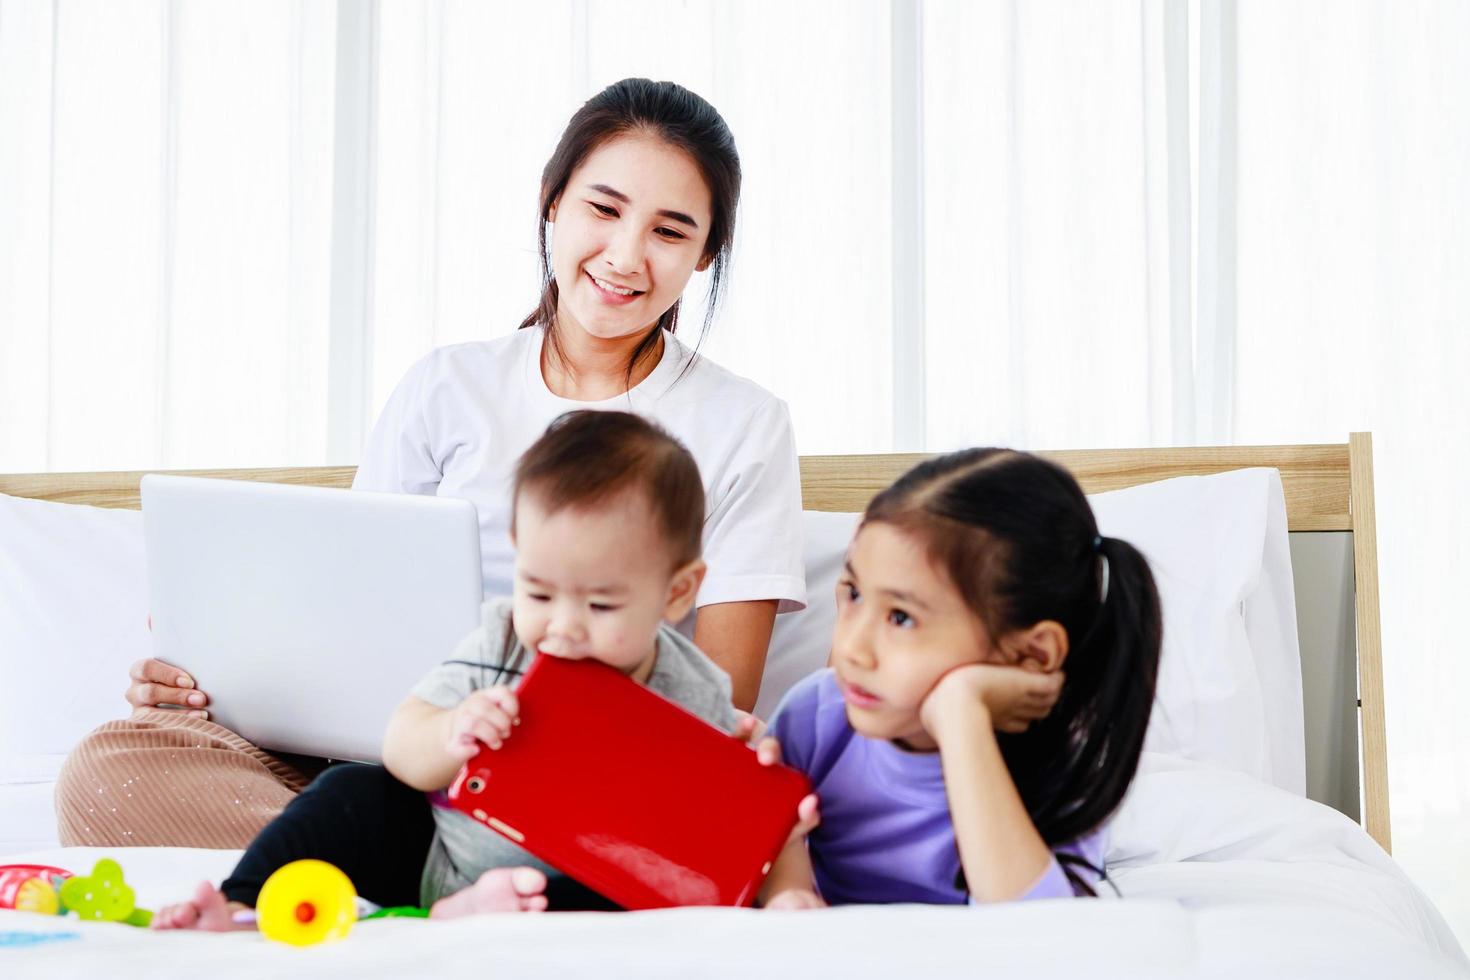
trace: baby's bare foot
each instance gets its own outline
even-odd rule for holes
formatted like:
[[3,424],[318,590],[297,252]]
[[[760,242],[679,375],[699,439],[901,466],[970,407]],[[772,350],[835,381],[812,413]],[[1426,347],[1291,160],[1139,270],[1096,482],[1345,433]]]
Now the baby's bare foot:
[[228,902],[222,892],[206,881],[201,882],[191,900],[167,906],[155,913],[150,927],[158,930],[189,929],[208,931],[230,931],[255,928],[252,923],[236,923],[233,918],[236,911],[247,909],[239,903]]
[[486,871],[473,885],[436,902],[431,909],[430,918],[454,918],[490,912],[538,912],[547,909],[547,899],[543,893],[547,885],[546,876],[539,870],[528,867],[497,868]]

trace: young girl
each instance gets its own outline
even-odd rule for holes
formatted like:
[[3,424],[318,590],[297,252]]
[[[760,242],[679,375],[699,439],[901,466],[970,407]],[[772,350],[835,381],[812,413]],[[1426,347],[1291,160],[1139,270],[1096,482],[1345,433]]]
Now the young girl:
[[[496,750],[513,736],[521,710],[514,691],[530,652],[604,662],[727,731],[736,726],[728,676],[672,627],[690,610],[706,569],[700,555],[705,500],[697,466],[688,451],[659,429],[631,413],[580,411],[560,418],[522,457],[515,471],[511,526],[516,546],[513,597],[485,603],[482,626],[413,689],[391,719],[384,743],[384,764],[400,781],[422,792],[442,792],[482,743]],[[405,838],[381,833],[381,820],[357,818],[377,801],[317,788],[338,773],[366,767],[338,767],[294,801],[252,845],[220,890],[204,882],[191,901],[163,909],[154,919],[155,928],[230,928],[236,911],[253,904],[265,877],[290,860],[307,857],[326,859],[346,871],[364,897],[381,904],[432,903],[432,915],[441,918],[488,911],[540,911],[548,907],[548,881],[559,877],[555,869],[435,798],[433,840],[428,853],[399,853]]]
[[1159,599],[1146,561],[1125,541],[1101,537],[1080,486],[1063,468],[1035,456],[996,448],[957,452],[922,463],[871,502],[850,548],[837,590],[838,614],[830,666],[790,690],[771,725],[786,762],[808,773],[821,800],[822,822],[806,840],[790,844],[764,889],[768,908],[880,902],[960,903],[1091,894],[1102,875],[1103,829],[1135,773],[1153,699],[1161,638]]

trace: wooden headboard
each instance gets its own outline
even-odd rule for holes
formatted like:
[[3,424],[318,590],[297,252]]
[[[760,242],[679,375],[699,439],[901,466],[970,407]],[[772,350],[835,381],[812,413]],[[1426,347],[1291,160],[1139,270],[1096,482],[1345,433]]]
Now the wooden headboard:
[[[1351,532],[1362,765],[1363,822],[1368,832],[1388,851],[1391,842],[1389,812],[1373,490],[1371,433],[1353,433],[1346,444],[1060,451],[1041,453],[1071,470],[1089,494],[1182,476],[1203,475],[1249,467],[1274,467],[1281,472],[1290,532]],[[869,499],[925,456],[919,453],[845,456],[810,456],[800,459],[804,506],[813,511],[862,511]],[[139,508],[139,481],[146,471],[0,475],[0,494],[114,508]],[[177,471],[190,475],[343,488],[351,487],[354,466]]]

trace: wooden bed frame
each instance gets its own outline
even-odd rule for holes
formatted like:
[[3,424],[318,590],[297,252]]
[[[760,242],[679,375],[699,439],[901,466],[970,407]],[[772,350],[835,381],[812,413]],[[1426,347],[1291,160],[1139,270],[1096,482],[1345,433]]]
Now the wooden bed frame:
[[[1346,444],[1286,446],[1063,451],[1042,453],[1069,468],[1090,494],[1181,476],[1210,474],[1246,467],[1275,467],[1281,472],[1291,532],[1347,532],[1351,534],[1352,614],[1356,640],[1357,734],[1361,758],[1362,821],[1368,832],[1387,851],[1391,845],[1381,655],[1371,443],[1370,433],[1353,433]],[[824,511],[861,511],[872,496],[921,459],[921,453],[857,456],[813,456],[800,459],[804,507]],[[0,475],[0,493],[59,502],[138,509],[140,472]],[[183,471],[193,475],[345,488],[351,485],[355,467],[308,467]]]

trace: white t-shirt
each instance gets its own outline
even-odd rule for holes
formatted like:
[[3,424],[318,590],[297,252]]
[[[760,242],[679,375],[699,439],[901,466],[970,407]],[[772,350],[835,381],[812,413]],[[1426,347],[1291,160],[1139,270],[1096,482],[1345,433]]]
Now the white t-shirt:
[[544,331],[531,327],[491,341],[465,343],[434,349],[412,367],[392,394],[368,440],[354,480],[354,489],[431,494],[467,499],[477,505],[486,596],[512,594],[513,552],[509,532],[511,489],[516,461],[556,417],[575,409],[632,411],[657,423],[683,443],[696,459],[707,494],[703,549],[708,569],[696,605],[776,598],[781,613],[805,607],[799,473],[788,409],[785,403],[757,385],[700,356],[684,371],[692,352],[666,331],[663,357],[648,377],[627,393],[595,403],[559,398],[547,388],[539,366]]

